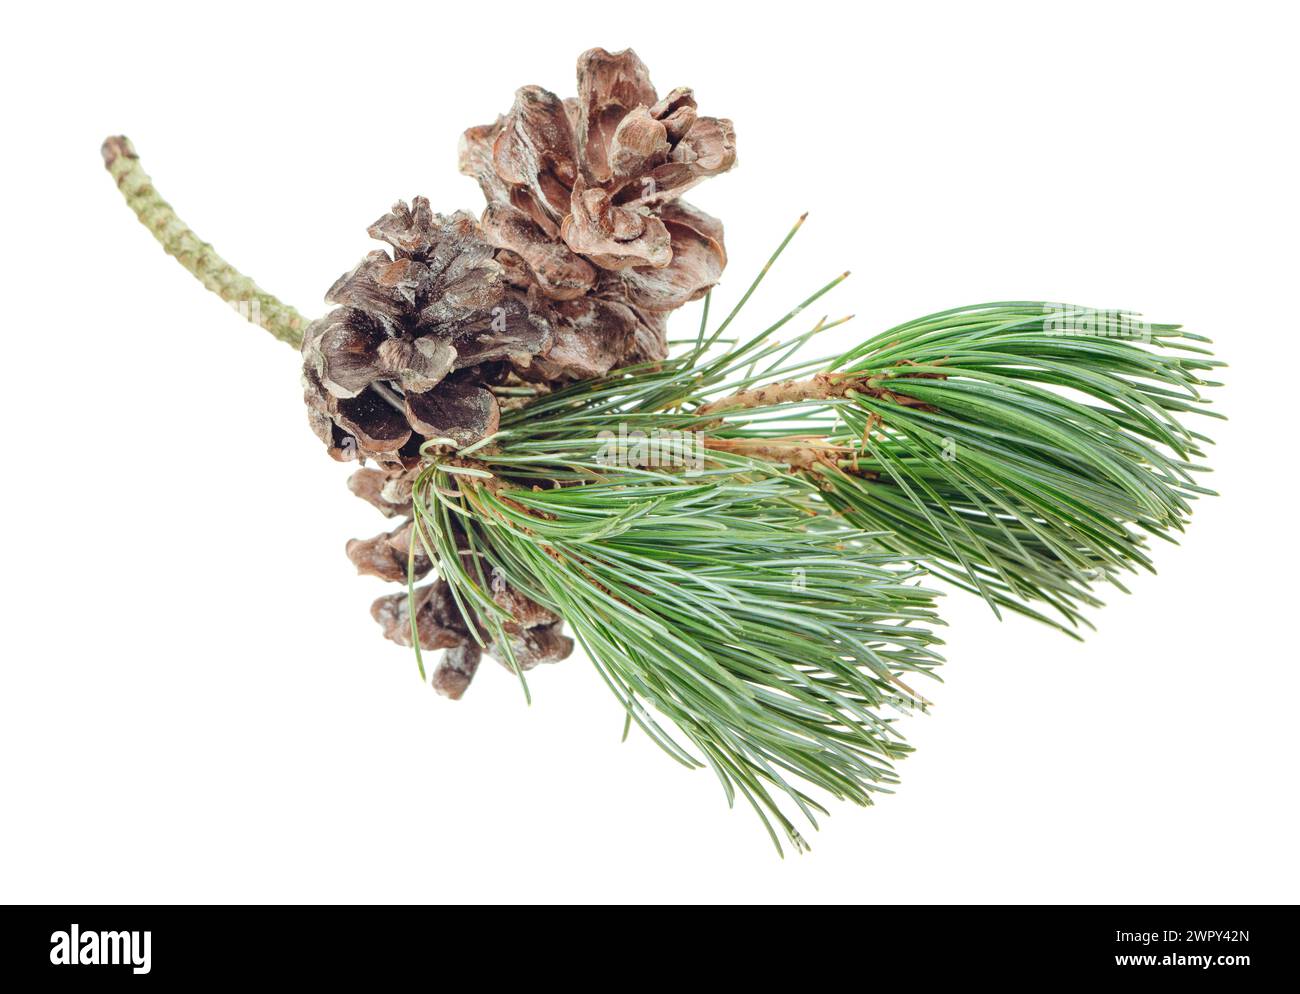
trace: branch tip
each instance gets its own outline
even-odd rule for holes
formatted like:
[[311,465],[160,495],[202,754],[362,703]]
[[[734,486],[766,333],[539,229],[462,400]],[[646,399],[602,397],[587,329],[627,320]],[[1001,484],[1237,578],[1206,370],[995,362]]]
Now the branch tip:
[[101,146],[101,153],[106,167],[110,169],[118,159],[123,157],[138,160],[138,156],[130,139],[123,135],[107,137]]

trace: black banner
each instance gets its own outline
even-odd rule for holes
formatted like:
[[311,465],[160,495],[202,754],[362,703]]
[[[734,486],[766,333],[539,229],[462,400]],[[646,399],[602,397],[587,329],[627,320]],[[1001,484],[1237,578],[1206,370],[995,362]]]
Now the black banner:
[[1239,989],[1291,981],[1295,970],[1289,908],[1228,907],[913,907],[874,906],[702,909],[630,906],[590,916],[577,909],[528,910],[517,920],[500,908],[223,906],[7,907],[0,935],[0,980],[59,986],[167,987],[178,982],[227,982],[249,979],[375,983],[426,975],[429,981],[482,964],[494,982],[529,970],[531,983],[552,983],[575,970],[590,976],[595,959],[633,959],[639,972],[670,974],[680,956],[718,976],[777,959],[812,976],[844,972],[861,979],[959,972],[973,980],[1032,979],[1161,981]]

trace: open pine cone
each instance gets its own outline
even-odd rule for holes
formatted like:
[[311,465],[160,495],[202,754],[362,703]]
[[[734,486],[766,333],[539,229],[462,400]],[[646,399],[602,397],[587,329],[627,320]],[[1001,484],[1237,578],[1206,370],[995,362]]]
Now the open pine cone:
[[468,129],[461,138],[460,171],[476,178],[490,203],[482,218],[483,236],[500,250],[498,257],[515,286],[536,290],[551,303],[554,345],[539,365],[554,377],[600,375],[634,358],[659,359],[666,356],[666,314],[703,294],[719,280],[726,262],[721,222],[678,199],[701,179],[729,170],[736,162],[734,128],[729,120],[698,116],[691,89],[677,88],[660,101],[644,64],[631,49],[613,55],[597,47],[580,56],[577,67],[578,97],[565,100],[538,86],[522,86],[509,113],[490,125]]
[[461,211],[449,217],[433,213],[426,198],[417,197],[410,208],[403,202],[369,228],[369,234],[392,245],[392,253],[373,251],[332,286],[325,299],[340,306],[308,327],[303,342],[305,392],[312,426],[337,459],[372,457],[384,464],[418,462],[418,447],[428,438],[447,437],[464,446],[495,431],[499,420],[498,402],[486,386],[500,381],[513,366],[524,368],[553,344],[547,320],[531,306],[526,294],[509,286],[489,244],[480,237],[474,217]]

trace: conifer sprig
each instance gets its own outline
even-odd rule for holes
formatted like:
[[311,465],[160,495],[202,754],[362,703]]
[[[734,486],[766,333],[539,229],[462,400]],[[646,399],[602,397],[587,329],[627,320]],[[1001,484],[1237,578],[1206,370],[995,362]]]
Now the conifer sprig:
[[[524,385],[495,387],[506,406],[498,434],[463,449],[446,439],[429,440],[413,497],[412,577],[418,548],[433,558],[479,642],[492,642],[511,659],[510,614],[494,597],[499,581],[564,617],[632,721],[681,763],[713,768],[731,801],[739,794],[752,804],[780,849],[778,826],[799,849],[805,843],[782,806],[783,797],[812,820],[823,809],[808,789],[865,804],[896,781],[892,763],[908,752],[895,717],[926,704],[907,682],[936,668],[934,592],[918,584],[922,566],[1002,608],[1028,614],[1071,633],[1100,602],[1093,588],[1151,564],[1146,535],[1174,540],[1199,497],[1213,492],[1198,484],[1207,438],[1184,423],[1188,414],[1210,414],[1203,392],[1217,366],[1202,338],[1173,325],[1144,325],[1132,314],[1011,301],[953,309],[904,323],[832,358],[802,359],[804,347],[848,319],[823,320],[782,342],[776,335],[848,275],[835,278],[770,325],[744,338],[731,328],[802,222],[801,218],[727,316],[710,331],[708,297],[698,332],[675,357],[548,392]],[[135,212],[168,251],[222,298],[252,304],[246,315],[291,345],[301,341],[303,318],[217,257],[159,199],[126,138],[105,142],[104,160]],[[688,459],[642,462],[635,436]],[[412,641],[420,652],[412,595]]]

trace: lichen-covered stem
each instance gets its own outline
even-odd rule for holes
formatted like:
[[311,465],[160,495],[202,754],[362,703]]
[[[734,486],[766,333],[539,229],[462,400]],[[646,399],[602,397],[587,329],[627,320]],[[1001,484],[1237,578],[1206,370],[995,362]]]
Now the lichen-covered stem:
[[105,164],[132,210],[165,250],[210,290],[237,308],[246,319],[270,332],[274,337],[298,348],[308,321],[296,310],[260,288],[255,282],[238,271],[218,255],[212,246],[201,240],[176,214],[170,205],[163,200],[142,168],[132,144],[124,135],[107,138],[101,149]]

